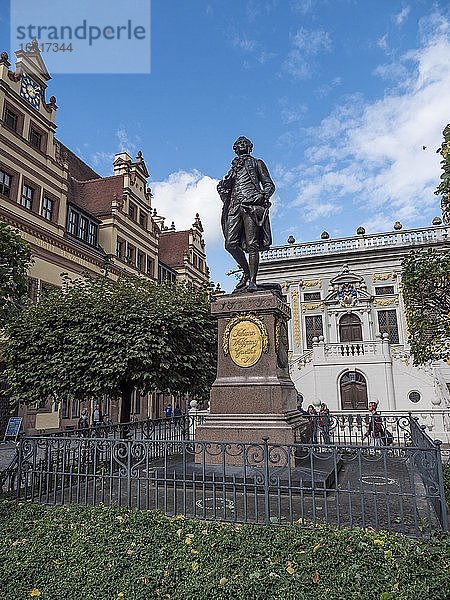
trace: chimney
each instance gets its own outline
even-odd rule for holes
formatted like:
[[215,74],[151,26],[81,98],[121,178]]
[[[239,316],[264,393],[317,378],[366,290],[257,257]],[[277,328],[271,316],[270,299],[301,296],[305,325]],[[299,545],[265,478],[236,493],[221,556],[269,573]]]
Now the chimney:
[[113,163],[114,171],[114,175],[119,175],[127,173],[132,163],[132,159],[130,155],[126,152],[120,152],[122,153],[115,154],[115,158]]

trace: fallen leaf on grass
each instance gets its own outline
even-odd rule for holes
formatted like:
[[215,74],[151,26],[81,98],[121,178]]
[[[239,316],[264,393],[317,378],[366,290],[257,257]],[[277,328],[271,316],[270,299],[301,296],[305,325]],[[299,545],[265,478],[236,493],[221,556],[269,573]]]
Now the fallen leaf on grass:
[[316,571],[311,577],[312,582],[315,584],[317,584],[318,583],[320,579],[320,575],[319,572]]

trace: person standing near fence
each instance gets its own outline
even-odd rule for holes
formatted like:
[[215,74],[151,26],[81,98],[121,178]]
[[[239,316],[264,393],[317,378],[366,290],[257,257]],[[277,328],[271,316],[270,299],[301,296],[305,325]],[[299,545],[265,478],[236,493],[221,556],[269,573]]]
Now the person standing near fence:
[[318,415],[317,411],[311,403],[307,408],[307,412],[310,425],[311,439],[311,443],[316,444],[318,443],[317,433],[318,431]]
[[170,403],[166,406],[165,411],[165,417],[167,418],[171,418],[172,416],[172,407]]
[[89,427],[89,423],[88,412],[86,408],[84,408],[81,412],[78,422],[78,429],[79,429],[82,436],[86,436],[86,431]]
[[175,424],[179,424],[181,420],[182,414],[179,404],[176,404],[173,411],[174,422]]
[[321,437],[324,444],[331,444],[330,434],[331,420],[330,412],[326,403],[321,403],[320,407],[319,416],[319,429],[321,433]]
[[367,431],[363,439],[369,436],[369,444],[375,446],[383,446],[383,440],[384,432],[383,421],[381,415],[377,412],[378,402],[370,402],[369,405],[370,416],[369,421],[369,426]]
[[92,416],[92,423],[94,427],[97,427],[103,424],[103,414],[100,405],[97,403],[95,406]]

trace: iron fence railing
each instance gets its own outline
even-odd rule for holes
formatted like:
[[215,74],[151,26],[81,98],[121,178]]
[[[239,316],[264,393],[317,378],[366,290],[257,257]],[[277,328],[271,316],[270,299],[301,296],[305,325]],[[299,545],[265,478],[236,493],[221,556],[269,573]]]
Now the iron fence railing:
[[[179,417],[165,418],[104,425],[88,428],[57,432],[43,435],[45,437],[77,437],[119,439],[139,439],[184,440],[193,439],[196,426],[203,423],[205,418],[204,414],[198,415],[183,415]],[[308,417],[313,442],[321,444],[326,443],[341,445],[370,445],[369,425],[372,417],[369,413],[342,413],[331,414],[324,424],[320,415]],[[393,445],[412,445],[410,426],[411,415],[384,414],[379,416],[385,433],[380,440],[384,444],[389,436]]]
[[[439,519],[442,521],[447,521],[447,506],[444,498],[444,503],[436,501],[436,496],[435,491],[438,489],[444,489],[442,459],[440,447],[442,442],[437,441],[433,442],[426,432],[426,426],[420,426],[417,418],[410,418],[411,441],[414,446],[430,450],[431,453],[425,452],[418,454],[414,457],[415,462],[415,466],[420,474],[424,485],[428,491],[429,495]],[[432,457],[431,461],[428,459]]]
[[169,515],[182,514],[188,517],[265,524],[287,524],[296,522],[306,527],[324,523],[350,527],[357,526],[401,532],[413,536],[427,536],[436,530],[449,530],[438,446],[376,446],[296,444],[292,445],[270,444],[267,437],[259,443],[221,443],[180,440],[88,438],[73,437],[27,437],[20,441],[16,487],[16,498],[50,504],[111,504],[142,509],[158,509]]
[[78,503],[113,503],[130,507],[159,509],[171,514],[245,522],[284,524],[296,521],[306,526],[324,522],[338,525],[383,528],[412,535],[425,535],[436,529],[448,530],[447,509],[444,492],[441,445],[430,438],[426,430],[410,415],[382,415],[383,432],[390,431],[389,444],[368,435],[370,416],[366,414],[330,416],[326,437],[323,423],[313,420],[311,427],[317,426],[317,444],[273,445],[266,438],[261,444],[195,442],[195,426],[204,420],[204,415],[119,424],[54,434],[50,436],[24,437],[18,445],[18,452],[4,471],[0,472],[0,491],[14,492],[18,498],[53,504]]
[[154,419],[149,419],[124,423],[106,424],[101,424],[93,427],[78,429],[58,431],[53,433],[45,434],[40,437],[72,437],[95,438],[122,439],[146,439],[181,440],[192,439],[196,425],[204,422],[204,415],[188,415],[184,414],[178,417]]
[[[331,413],[327,419],[316,414],[309,417],[312,434],[318,443],[329,443],[339,445],[370,445],[373,441],[369,433],[369,426],[373,417],[368,413],[342,413],[335,415]],[[384,445],[391,444],[399,446],[411,445],[410,415],[388,414],[377,415],[382,427],[382,434],[379,441]]]

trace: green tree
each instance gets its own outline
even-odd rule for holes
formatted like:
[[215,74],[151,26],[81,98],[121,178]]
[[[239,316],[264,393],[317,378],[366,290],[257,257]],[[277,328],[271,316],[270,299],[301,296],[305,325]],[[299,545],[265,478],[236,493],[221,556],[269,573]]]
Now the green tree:
[[28,243],[22,239],[18,233],[11,227],[0,221],[0,328],[27,303],[28,285],[27,272],[32,262],[31,255],[31,249]]
[[450,250],[433,249],[413,251],[403,260],[402,289],[409,332],[409,340],[415,364],[422,364],[431,360],[446,359],[450,358]]
[[436,195],[442,195],[441,202],[441,207],[444,224],[450,224],[450,122],[443,131],[443,135],[444,139],[440,147],[437,151],[443,158],[441,162],[443,172],[440,177],[441,181],[435,192]]
[[159,286],[141,279],[121,279],[116,282],[103,277],[94,278],[85,276],[75,281],[66,278],[62,289],[54,291],[39,303],[28,307],[18,315],[8,327],[6,349],[7,364],[6,375],[12,401],[26,404],[52,396],[56,398],[73,397],[81,399],[97,398],[105,394],[122,398],[121,422],[129,421],[132,390],[137,388],[144,393],[154,390],[187,393],[199,398],[206,397],[215,375],[215,324],[211,316],[206,293],[182,284]]

